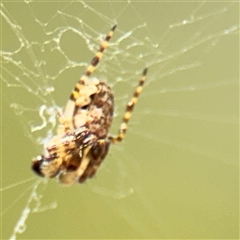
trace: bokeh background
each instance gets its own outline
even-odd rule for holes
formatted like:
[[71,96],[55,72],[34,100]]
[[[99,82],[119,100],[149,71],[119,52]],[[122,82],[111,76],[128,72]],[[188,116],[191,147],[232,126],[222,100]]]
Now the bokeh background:
[[[238,126],[239,96],[239,3],[195,1],[189,2],[140,2],[136,1],[110,2],[71,1],[45,2],[30,1],[8,2],[1,1],[2,39],[1,53],[2,85],[2,157],[1,161],[2,175],[1,187],[2,201],[2,239],[154,239],[226,239],[239,239],[239,170],[238,166],[239,154]],[[109,154],[95,178],[82,185],[75,185],[69,188],[59,185],[54,179],[48,180],[40,179],[30,171],[31,159],[43,151],[41,143],[54,132],[54,127],[57,121],[55,110],[57,106],[63,107],[66,103],[71,90],[98,48],[99,44],[115,22],[118,27],[94,76],[107,80],[114,90],[116,99],[116,117],[110,132],[117,132],[127,102],[132,94],[144,67],[149,68],[146,85],[137,105],[130,123],[126,138],[121,145],[112,146]]]

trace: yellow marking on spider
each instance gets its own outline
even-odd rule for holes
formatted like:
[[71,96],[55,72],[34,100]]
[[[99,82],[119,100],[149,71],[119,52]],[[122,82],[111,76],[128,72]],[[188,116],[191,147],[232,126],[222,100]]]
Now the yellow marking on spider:
[[124,118],[125,120],[129,120],[131,117],[131,111],[129,111],[124,114]]
[[97,58],[100,59],[102,58],[103,54],[103,53],[99,51],[96,55]]
[[120,129],[124,130],[123,131],[127,129],[127,124],[124,122],[123,122],[120,127]]
[[136,98],[138,97],[133,97],[129,103],[129,104],[134,105],[136,104],[138,99]]
[[79,92],[76,91],[72,91],[72,96],[75,101],[79,96]]
[[104,51],[106,49],[108,45],[108,41],[104,41],[101,45],[101,49],[102,47]]
[[87,73],[91,73],[90,74],[95,70],[95,68],[93,65],[89,65],[87,69]]
[[76,90],[77,88],[79,92],[84,86],[83,84],[79,83],[78,82],[75,86]]

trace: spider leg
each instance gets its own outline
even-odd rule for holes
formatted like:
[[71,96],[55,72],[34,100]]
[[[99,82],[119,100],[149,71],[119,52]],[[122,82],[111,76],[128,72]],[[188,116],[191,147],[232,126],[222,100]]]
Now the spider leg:
[[108,138],[110,142],[115,144],[120,142],[124,139],[127,129],[128,121],[130,120],[134,107],[136,104],[139,96],[142,91],[144,83],[145,83],[147,71],[147,69],[146,67],[143,71],[142,76],[136,89],[131,100],[128,103],[126,107],[125,113],[121,123],[119,131],[117,136],[111,136],[111,134]]
[[[74,128],[73,125],[73,118],[74,112],[76,108],[76,104],[78,106],[82,104],[81,99],[79,98],[81,94],[80,93],[81,89],[83,89],[86,84],[87,80],[94,71],[102,57],[104,51],[107,47],[110,40],[113,35],[115,29],[116,29],[117,25],[114,25],[109,32],[102,43],[98,51],[87,68],[86,72],[84,73],[75,86],[75,87],[70,96],[70,98],[65,108],[64,114],[60,114],[59,119],[60,123],[64,126],[65,132],[69,132]],[[85,99],[85,96],[83,96],[83,99]],[[77,102],[78,98],[80,100]]]
[[75,102],[80,95],[80,91],[84,86],[86,82],[89,77],[93,72],[97,66],[99,62],[102,57],[104,50],[107,48],[108,44],[108,43],[113,35],[115,28],[116,30],[117,25],[114,25],[109,32],[102,43],[98,51],[95,56],[92,60],[86,71],[79,80],[75,87],[70,96],[70,100],[74,101]]

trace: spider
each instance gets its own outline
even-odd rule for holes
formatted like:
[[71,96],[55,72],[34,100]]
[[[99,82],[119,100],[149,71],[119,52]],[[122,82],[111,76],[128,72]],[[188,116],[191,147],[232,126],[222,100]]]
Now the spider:
[[56,135],[47,144],[45,153],[32,160],[32,169],[39,176],[51,178],[56,177],[62,185],[71,185],[76,182],[83,183],[88,178],[93,177],[107,154],[109,149],[110,144],[115,144],[120,142],[124,139],[127,129],[127,124],[131,117],[134,107],[137,102],[139,94],[142,92],[144,82],[146,81],[147,67],[143,71],[142,76],[132,98],[128,103],[117,136],[113,136],[108,133],[113,119],[114,107],[114,96],[109,85],[103,81],[93,77],[89,78],[94,71],[102,57],[104,51],[107,47],[109,41],[113,35],[116,25],[114,25],[103,41],[98,51],[85,72],[75,86],[71,94],[64,111],[58,113],[60,123]]

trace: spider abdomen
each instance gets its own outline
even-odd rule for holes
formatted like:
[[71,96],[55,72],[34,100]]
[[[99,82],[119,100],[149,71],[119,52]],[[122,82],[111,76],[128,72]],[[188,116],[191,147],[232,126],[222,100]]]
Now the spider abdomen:
[[112,123],[113,118],[114,106],[114,99],[113,94],[110,87],[104,82],[100,82],[97,87],[98,88],[98,92],[92,96],[92,100],[88,108],[87,115],[87,120],[86,125],[89,130],[95,135],[96,135],[98,139],[104,139],[108,136],[109,129]]

